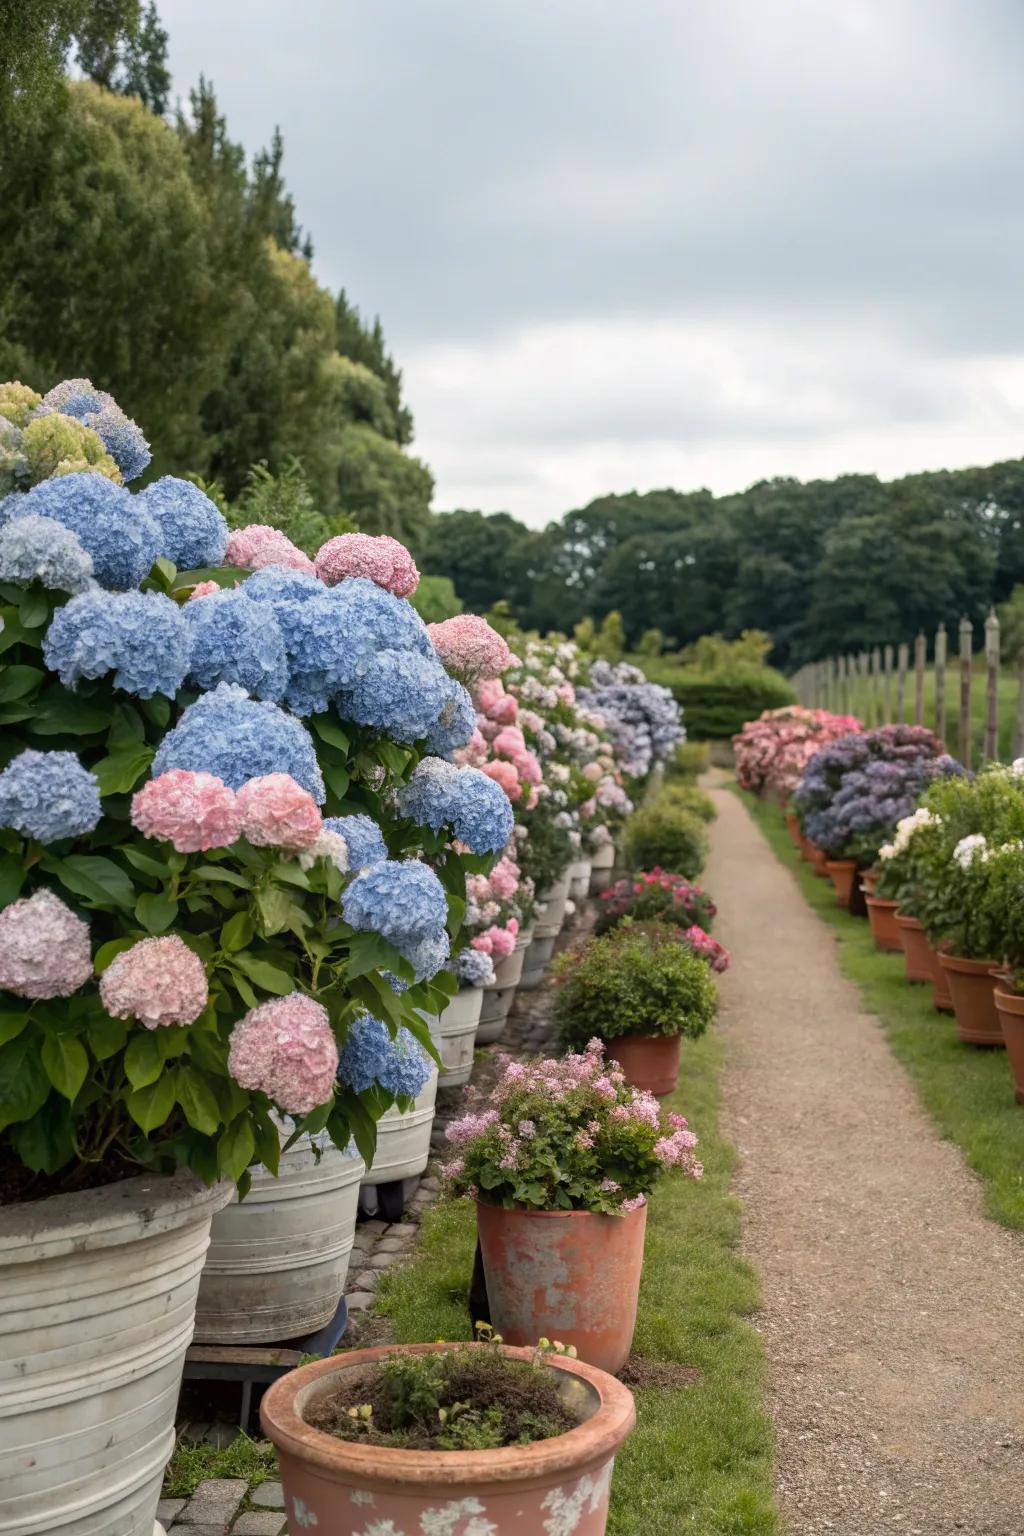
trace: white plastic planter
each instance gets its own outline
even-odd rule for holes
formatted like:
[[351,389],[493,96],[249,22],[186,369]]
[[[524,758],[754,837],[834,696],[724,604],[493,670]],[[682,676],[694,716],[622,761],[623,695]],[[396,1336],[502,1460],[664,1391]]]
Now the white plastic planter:
[[472,1071],[476,1034],[483,1002],[483,990],[477,987],[460,989],[449,1002],[442,1014],[428,1019],[429,1028],[437,1046],[442,1064],[438,1079],[438,1088],[449,1088],[463,1085],[468,1082]]
[[372,1165],[363,1176],[362,1183],[365,1188],[417,1177],[425,1171],[430,1157],[430,1139],[435,1114],[438,1074],[436,1067],[423,1090],[416,1098],[411,1109],[403,1113],[394,1105],[377,1121],[377,1143]]
[[203,1186],[190,1176],[136,1178],[99,1189],[13,1206],[0,1213],[0,1532],[5,1536],[152,1536],[165,1466],[174,1448],[174,1423],[185,1352],[192,1338],[197,1293],[214,1213],[231,1197],[231,1185]]
[[577,903],[582,901],[589,896],[591,872],[591,860],[587,858],[582,858],[573,862],[569,869],[570,886],[569,891],[570,899]]
[[615,861],[615,844],[610,842],[592,851],[591,856],[591,870],[589,886],[590,895],[596,896],[611,884],[611,874]]
[[515,948],[511,954],[501,959],[495,966],[495,986],[484,990],[483,1004],[475,1042],[482,1045],[495,1043],[502,1035],[523,970],[524,962],[530,939],[528,934],[523,934],[517,940]]
[[534,940],[555,939],[560,932],[564,921],[566,903],[569,897],[570,876],[567,868],[551,888],[540,897],[543,909],[536,919],[534,927]]
[[320,1156],[309,1137],[303,1137],[282,1155],[277,1179],[262,1167],[252,1169],[252,1186],[244,1201],[234,1200],[214,1218],[209,1252],[200,1287],[195,1336],[201,1342],[228,1343],[274,1342],[297,1337],[322,1327],[333,1317],[344,1289],[354,1237],[359,1187],[366,1168],[361,1158],[339,1150],[324,1135],[317,1138]]
[[522,973],[519,983],[519,990],[524,991],[535,990],[543,981],[552,957],[556,940],[555,936],[545,938],[535,937],[526,951]]

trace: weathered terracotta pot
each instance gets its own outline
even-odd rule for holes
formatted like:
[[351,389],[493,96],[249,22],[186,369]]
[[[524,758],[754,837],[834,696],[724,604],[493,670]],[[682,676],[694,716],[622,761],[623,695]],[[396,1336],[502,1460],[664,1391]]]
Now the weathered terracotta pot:
[[785,823],[791,840],[795,849],[801,851],[803,839],[798,818],[794,812],[788,810],[785,815]]
[[957,1034],[963,1042],[981,1046],[1003,1046],[1005,1042],[995,1006],[993,971],[998,968],[995,960],[974,960],[940,951],[939,959],[948,981],[956,1023]]
[[673,1092],[677,1085],[680,1061],[680,1036],[653,1036],[625,1035],[605,1043],[608,1058],[617,1062],[631,1085],[639,1089],[644,1089],[658,1096],[664,1096]]
[[995,1005],[1006,1047],[1014,1083],[1016,1103],[1024,1105],[1024,996],[1010,992],[1001,982],[997,982],[994,994]]
[[933,993],[933,1005],[937,1011],[950,1014],[954,1012],[953,998],[950,990],[948,974],[940,962],[940,951],[926,938],[928,949],[928,962],[932,971]]
[[579,1211],[559,1212],[503,1209],[477,1201],[477,1223],[492,1324],[509,1344],[532,1344],[544,1336],[575,1346],[581,1359],[613,1374],[621,1369],[629,1355],[635,1324],[642,1267],[647,1204],[620,1217]]
[[815,844],[810,843],[812,872],[817,876],[824,879],[830,879],[829,871],[826,866],[827,862],[827,857],[824,850],[820,848]]
[[[895,923],[905,958],[906,979],[912,983],[932,983],[934,978],[931,960],[931,947],[925,934],[923,926],[918,919],[896,912]],[[941,972],[943,983],[945,979],[936,957],[935,967]]]
[[[346,1442],[309,1427],[302,1415],[338,1388],[345,1376],[368,1371],[382,1357],[395,1352],[427,1354],[451,1346],[423,1344],[353,1351],[310,1363],[277,1380],[264,1394],[260,1411],[263,1430],[277,1448],[290,1532],[312,1531],[328,1536],[422,1536],[426,1531],[460,1536],[471,1531],[501,1536],[548,1532],[600,1536],[606,1531],[609,1492],[615,1455],[636,1422],[630,1391],[602,1371],[578,1361],[550,1357],[547,1368],[558,1372],[566,1393],[587,1415],[579,1427],[551,1439],[495,1451],[416,1451]],[[505,1348],[505,1354],[532,1359],[532,1350]]]
[[826,870],[835,890],[838,904],[843,907],[848,907],[857,870],[856,862],[852,860],[836,860],[826,859]]
[[885,952],[901,952],[903,948],[899,930],[896,924],[896,914],[898,902],[869,895],[865,898],[872,935],[876,949]]
[[876,887],[879,876],[877,871],[873,869],[869,869],[862,872],[861,877],[861,884],[862,888],[867,895],[873,895]]

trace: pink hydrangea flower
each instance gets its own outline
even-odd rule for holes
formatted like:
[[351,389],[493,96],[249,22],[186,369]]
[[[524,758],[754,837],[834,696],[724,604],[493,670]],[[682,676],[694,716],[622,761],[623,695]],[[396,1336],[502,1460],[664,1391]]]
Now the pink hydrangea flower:
[[278,565],[302,571],[312,575],[316,573],[313,561],[279,530],[268,525],[254,524],[231,531],[223,560],[226,565],[243,567],[252,570],[257,570],[269,565]]
[[242,832],[253,845],[298,850],[311,847],[320,837],[322,830],[322,815],[312,796],[287,773],[274,773],[249,780],[238,792],[236,798]]
[[503,855],[494,867],[489,877],[490,891],[500,900],[511,900],[519,889],[520,873],[519,866],[506,855]]
[[235,794],[220,778],[207,772],[172,769],[151,780],[133,795],[131,806],[131,819],[134,826],[147,837],[170,841],[177,851],[187,853],[228,846],[240,836],[240,820]]
[[15,901],[0,912],[0,988],[30,1000],[70,996],[89,979],[93,972],[88,925],[48,889],[41,889],[30,897]]
[[409,597],[419,585],[420,574],[411,553],[398,541],[386,535],[374,536],[361,533],[347,533],[328,540],[319,550],[315,559],[316,574],[330,587],[350,577],[364,577],[397,596]]
[[467,683],[495,678],[511,664],[511,652],[503,637],[480,616],[463,613],[447,620],[427,626],[435,650],[446,668]]
[[516,931],[512,930],[511,923],[517,920],[511,919],[509,925],[504,928],[493,925],[471,940],[471,947],[499,958],[507,957],[514,951],[518,926],[516,921]]
[[221,588],[217,582],[210,580],[197,583],[189,595],[188,602],[208,595],[213,595],[221,591]]
[[543,781],[543,772],[539,760],[533,752],[527,749],[515,755],[512,761],[521,782],[536,786],[540,785]]
[[510,759],[516,758],[527,750],[525,738],[522,731],[517,726],[506,726],[495,736],[492,742],[492,749],[496,755]]
[[208,985],[205,969],[198,957],[176,934],[144,939],[115,956],[100,979],[100,997],[107,1012],[114,1018],[134,1018],[149,1028],[192,1024],[208,1003]]
[[504,760],[498,760],[483,764],[482,771],[491,778],[503,788],[510,801],[515,801],[520,798],[522,790],[518,775],[514,765]]
[[331,1098],[339,1060],[338,1049],[326,1009],[309,997],[295,991],[286,997],[273,999],[250,1010],[231,1030],[228,1069],[240,1086],[250,1091],[262,1091],[288,1114],[306,1114]]
[[594,761],[584,765],[581,771],[584,777],[589,781],[593,783],[599,782],[603,776],[603,772],[602,768],[598,762]]

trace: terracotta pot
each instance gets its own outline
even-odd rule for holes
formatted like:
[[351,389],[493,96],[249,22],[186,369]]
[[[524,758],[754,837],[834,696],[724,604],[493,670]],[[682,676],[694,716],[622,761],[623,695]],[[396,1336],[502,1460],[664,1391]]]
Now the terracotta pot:
[[1024,996],[1010,992],[997,982],[994,994],[995,1004],[1007,1051],[1014,1082],[1016,1103],[1024,1105]]
[[[926,937],[923,926],[918,919],[896,912],[895,924],[904,954],[907,980],[912,983],[932,983],[934,979],[931,957],[934,953]],[[934,969],[938,970],[945,984],[945,975],[940,969],[936,955]]]
[[901,952],[903,947],[896,923],[897,901],[867,895],[866,902],[870,926],[876,949],[885,952]]
[[794,847],[797,851],[801,851],[803,839],[798,818],[794,812],[787,811],[785,815],[785,822],[789,835]]
[[642,1267],[647,1204],[620,1217],[580,1211],[506,1210],[477,1201],[477,1222],[491,1321],[508,1344],[532,1344],[544,1336],[575,1346],[581,1359],[613,1374],[622,1368],[629,1355],[635,1324]]
[[810,842],[812,871],[817,877],[825,879],[830,879],[829,871],[826,866],[827,858],[825,851],[814,844]]
[[[308,1426],[302,1415],[350,1378],[391,1353],[427,1353],[450,1347],[441,1343],[358,1350],[312,1362],[277,1380],[263,1395],[260,1412],[263,1430],[277,1448],[289,1530],[323,1532],[325,1536],[366,1536],[371,1530],[406,1536],[477,1529],[501,1536],[514,1532],[571,1531],[577,1536],[602,1536],[606,1529],[609,1492],[615,1454],[634,1426],[635,1410],[629,1390],[603,1372],[577,1361],[551,1357],[548,1367],[564,1378],[566,1396],[584,1400],[585,1420],[569,1433],[528,1445],[488,1451],[415,1451],[343,1441]],[[505,1348],[504,1353],[530,1360],[533,1351]]]
[[849,905],[857,869],[856,862],[852,860],[835,860],[827,859],[825,867],[836,893],[837,903],[844,908]]
[[660,1097],[674,1092],[677,1085],[680,1062],[680,1036],[656,1036],[624,1035],[606,1043],[606,1053],[609,1059],[617,1062],[631,1085],[639,1089],[644,1089]]
[[879,876],[877,870],[870,869],[862,872],[861,879],[861,886],[867,895],[873,895],[876,887]]
[[958,1036],[963,1042],[981,1046],[1001,1046],[1005,1044],[995,1005],[993,971],[998,967],[995,960],[974,960],[940,951],[939,960],[946,975],[952,1000]]

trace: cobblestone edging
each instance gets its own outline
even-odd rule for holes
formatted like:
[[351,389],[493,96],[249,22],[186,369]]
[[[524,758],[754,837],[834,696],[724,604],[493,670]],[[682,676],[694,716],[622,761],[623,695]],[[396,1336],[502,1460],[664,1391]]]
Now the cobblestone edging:
[[[362,1220],[357,1226],[346,1291],[350,1320],[344,1346],[388,1342],[387,1320],[375,1314],[375,1294],[381,1274],[410,1255],[416,1247],[423,1213],[440,1198],[441,1184],[432,1164],[407,1206],[402,1222],[389,1224],[380,1220]],[[163,1499],[157,1513],[169,1536],[282,1536],[286,1529],[281,1484],[273,1480],[251,1488],[243,1478],[204,1480],[189,1499]],[[496,1076],[499,1056],[523,1057],[555,1053],[555,1035],[552,1014],[552,982],[550,975],[537,990],[517,993],[501,1041],[479,1051],[471,1084],[476,1089],[485,1089]],[[446,1125],[463,1113],[465,1089],[439,1090],[431,1141],[434,1158],[444,1151]],[[195,1423],[182,1426],[179,1432],[188,1440],[224,1446],[238,1433],[232,1425]],[[589,902],[560,935],[559,950],[586,937],[594,921]]]

